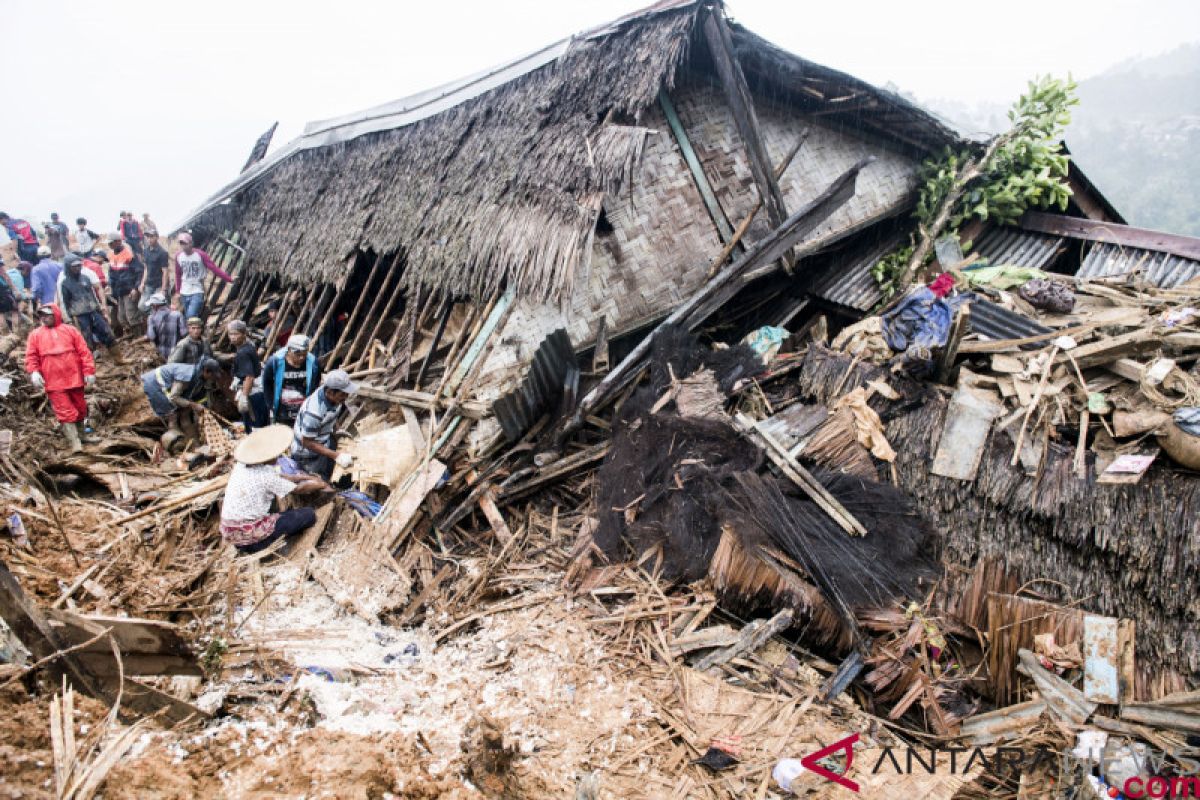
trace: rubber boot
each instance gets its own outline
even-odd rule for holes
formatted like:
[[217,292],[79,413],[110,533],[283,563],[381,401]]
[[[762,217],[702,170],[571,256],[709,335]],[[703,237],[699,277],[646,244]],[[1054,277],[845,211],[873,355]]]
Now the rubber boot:
[[80,433],[80,439],[83,444],[96,444],[102,440],[94,434],[94,430],[89,419],[84,419]]
[[71,453],[77,453],[82,451],[83,446],[79,436],[78,428],[76,423],[62,423],[62,428],[65,436],[69,444]]

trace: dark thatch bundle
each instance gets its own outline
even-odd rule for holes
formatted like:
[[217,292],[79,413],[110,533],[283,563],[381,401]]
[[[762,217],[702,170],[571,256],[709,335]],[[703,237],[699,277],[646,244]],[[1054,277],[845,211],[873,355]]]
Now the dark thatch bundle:
[[[992,560],[1002,565],[1011,585],[1037,581],[1037,590],[1055,600],[1069,600],[1089,612],[1134,619],[1137,625],[1137,658],[1142,686],[1151,678],[1173,671],[1193,681],[1200,679],[1200,596],[1195,588],[1200,580],[1200,480],[1195,475],[1155,467],[1136,485],[1106,486],[1075,477],[1072,470],[1073,448],[1051,442],[1039,480],[1009,465],[1014,446],[1008,436],[992,434],[975,480],[970,483],[932,475],[927,472],[939,442],[947,405],[946,397],[892,382],[906,397],[892,403],[876,396],[871,402],[887,423],[886,433],[896,452],[900,484],[941,533],[948,562],[969,568]],[[884,374],[877,368],[859,364],[843,382],[852,358],[811,345],[800,379],[803,394],[830,403],[839,384],[843,393]],[[953,593],[962,588],[949,583],[945,591]]]
[[253,268],[285,276],[290,281],[333,280],[355,250],[403,253],[406,286],[432,286],[456,294],[485,295],[503,282],[523,295],[543,300],[569,293],[573,277],[591,249],[591,239],[604,193],[614,192],[628,180],[649,131],[637,123],[663,87],[671,88],[690,41],[699,6],[673,4],[660,13],[644,14],[594,35],[577,37],[558,59],[464,102],[409,125],[294,154],[236,196],[233,202]]
[[618,419],[608,457],[596,476],[598,525],[594,542],[613,561],[659,550],[662,574],[668,579],[690,581],[710,574],[725,600],[748,612],[760,605],[790,605],[806,615],[814,631],[829,641],[856,630],[855,611],[922,596],[921,580],[938,574],[933,534],[895,487],[852,476],[817,470],[817,479],[871,530],[866,537],[849,537],[810,499],[789,482],[758,474],[764,454],[734,429],[726,417],[701,418],[680,416],[668,405],[654,414],[649,409],[665,392],[672,378],[683,380],[699,370],[712,370],[719,385],[728,387],[736,378],[757,370],[758,359],[747,347],[711,352],[684,330],[666,329],[653,342],[650,385],[625,404]]

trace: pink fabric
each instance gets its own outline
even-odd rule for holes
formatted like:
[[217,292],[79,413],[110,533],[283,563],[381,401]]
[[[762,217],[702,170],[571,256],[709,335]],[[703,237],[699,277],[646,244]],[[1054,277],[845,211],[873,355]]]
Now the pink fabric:
[[273,513],[256,521],[248,523],[228,523],[221,521],[220,526],[221,534],[228,543],[238,547],[242,547],[255,544],[273,533],[276,522],[281,514]]
[[931,283],[927,286],[937,298],[942,298],[949,294],[954,287],[954,277],[948,273],[942,273]]

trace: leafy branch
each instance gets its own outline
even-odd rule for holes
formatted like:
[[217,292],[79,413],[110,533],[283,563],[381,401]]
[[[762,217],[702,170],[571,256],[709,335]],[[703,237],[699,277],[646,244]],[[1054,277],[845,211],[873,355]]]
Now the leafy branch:
[[1027,208],[1056,206],[1065,210],[1071,194],[1066,182],[1070,157],[1062,151],[1061,134],[1070,121],[1070,108],[1077,105],[1076,84],[1069,78],[1065,81],[1046,76],[1030,82],[1027,90],[1007,113],[1013,127],[992,139],[981,153],[967,148],[956,152],[947,148],[940,158],[926,160],[920,173],[921,185],[915,216],[917,223],[917,243],[884,256],[872,271],[879,285],[890,293],[905,288],[932,253],[934,242],[946,233],[953,233],[970,218],[1013,224]]

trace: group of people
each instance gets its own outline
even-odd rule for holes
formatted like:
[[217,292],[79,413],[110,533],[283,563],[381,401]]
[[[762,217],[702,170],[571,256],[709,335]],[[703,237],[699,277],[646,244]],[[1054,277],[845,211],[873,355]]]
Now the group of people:
[[[248,437],[238,446],[222,509],[221,529],[226,540],[245,552],[263,548],[278,538],[309,528],[316,517],[311,507],[271,513],[271,500],[297,492],[328,490],[335,465],[350,468],[353,456],[337,450],[336,422],[356,387],[344,370],[323,373],[308,336],[287,330],[285,343],[270,353],[272,342],[261,342],[268,355],[264,360],[245,320],[232,320],[225,326],[231,353],[217,353],[207,337],[203,305],[208,273],[231,284],[234,280],[185,232],[178,235],[173,275],[167,270],[171,261],[148,214],[141,223],[124,211],[117,231],[103,239],[92,232],[81,217],[74,238],[54,213],[45,227],[46,244],[27,222],[0,212],[0,223],[16,242],[21,261],[15,277],[4,273],[8,293],[0,292],[0,312],[19,311],[22,302],[32,305],[38,320],[26,343],[25,367],[32,385],[44,391],[72,453],[92,441],[86,392],[96,383],[95,354],[103,349],[117,366],[123,363],[111,319],[115,318],[121,335],[134,334],[146,311],[144,333],[164,363],[140,375],[142,388],[152,411],[166,424],[162,442],[168,452],[191,430],[216,396],[229,387]],[[288,470],[281,470],[274,462],[286,453]]]

